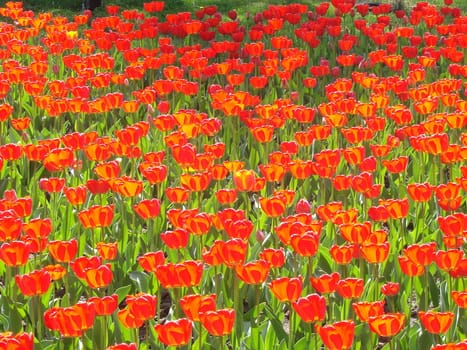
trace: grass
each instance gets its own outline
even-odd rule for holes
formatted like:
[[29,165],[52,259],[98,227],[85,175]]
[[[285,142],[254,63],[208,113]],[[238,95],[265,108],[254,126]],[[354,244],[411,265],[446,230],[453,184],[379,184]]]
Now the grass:
[[[232,0],[226,1],[218,0],[172,0],[166,1],[165,8],[165,13],[172,13],[182,11],[187,11],[191,12],[202,7],[210,5],[216,5],[221,13],[225,13],[232,8],[242,14],[247,13],[255,13],[264,9],[271,4],[275,4],[302,3],[310,5],[310,9],[311,7],[323,1],[309,0],[296,1],[290,0],[274,0],[264,1]],[[83,7],[83,0],[28,0],[24,2],[26,8],[38,12],[50,11],[54,13],[59,13],[66,16],[73,16],[77,11],[81,11]],[[104,6],[110,4],[121,6],[121,8],[142,8],[142,4],[150,0],[136,0],[132,1],[122,0],[102,0],[103,7],[96,10],[96,15],[104,14]],[[464,0],[455,0],[451,6],[459,7],[463,12],[467,11],[467,2]],[[433,0],[429,2],[436,5],[442,5],[444,0]],[[414,4],[418,1],[412,0],[403,0],[409,6]],[[392,0],[381,0],[381,2],[389,2]]]

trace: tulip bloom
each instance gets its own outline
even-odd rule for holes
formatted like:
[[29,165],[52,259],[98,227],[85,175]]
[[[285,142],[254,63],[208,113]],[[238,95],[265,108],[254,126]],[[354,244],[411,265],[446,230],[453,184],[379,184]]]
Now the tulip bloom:
[[333,350],[347,350],[351,348],[353,342],[355,330],[355,325],[353,321],[349,320],[345,320],[323,326],[317,325],[315,327],[316,331],[319,335],[324,344],[328,349]]
[[253,191],[255,188],[256,179],[256,175],[254,171],[253,170],[241,169],[242,170],[235,171],[232,176],[233,176],[233,179],[236,190],[240,192],[246,192]]
[[156,315],[156,310],[157,300],[156,296],[144,293],[139,293],[135,295],[128,295],[125,300],[126,300],[127,307],[129,311],[135,318],[146,321],[152,318]]
[[387,282],[381,287],[381,291],[383,295],[388,296],[398,295],[400,287],[399,283],[393,282]]
[[112,222],[114,214],[114,205],[107,205],[105,206],[95,205],[83,210],[78,213],[78,217],[80,221],[84,228],[89,228],[94,229],[100,227],[105,227],[109,226]]
[[304,322],[308,322],[309,323],[313,322],[322,321],[325,319],[326,309],[326,299],[318,294],[310,294],[305,297],[299,298],[294,302],[291,303],[293,308]]
[[160,205],[160,200],[156,198],[152,198],[154,199],[145,199],[134,205],[133,204],[133,208],[136,214],[144,220],[146,220],[157,217],[160,213],[161,203]]
[[363,322],[368,322],[369,317],[373,317],[382,315],[384,312],[384,303],[385,305],[384,299],[383,301],[369,302],[362,302],[352,303],[352,307],[359,319]]
[[337,284],[340,279],[340,276],[338,272],[334,272],[330,274],[323,274],[317,277],[312,277],[310,278],[310,282],[315,290],[319,293],[322,294],[327,294],[335,292],[337,288]]
[[116,259],[118,253],[117,242],[109,243],[102,242],[98,242],[96,246],[97,252],[99,256],[100,257],[104,260],[112,260]]
[[204,296],[197,294],[194,294],[185,296],[180,299],[180,305],[187,318],[194,322],[199,322],[201,314],[208,311],[214,311],[216,308],[216,295],[214,294]]
[[359,298],[363,292],[364,284],[363,280],[364,279],[348,277],[350,278],[343,279],[337,282],[337,292],[344,298]]
[[16,283],[20,290],[23,295],[28,296],[42,295],[49,289],[51,282],[51,278],[49,272],[44,269],[36,270],[30,273],[23,275],[16,275],[15,278]]
[[271,291],[278,300],[282,302],[292,301],[296,301],[299,297],[302,291],[303,285],[301,276],[297,277],[291,277],[293,278],[286,277],[282,277],[271,281],[268,286]]
[[197,286],[200,282],[202,277],[203,269],[203,264],[199,261],[186,261],[178,264],[169,263],[162,265],[157,266],[155,273],[158,280],[164,288],[168,288],[189,287]]
[[182,346],[188,344],[191,339],[193,325],[192,321],[184,318],[173,321],[168,321],[163,324],[157,324],[154,328],[158,335],[159,341],[168,346]]
[[21,241],[12,241],[3,243],[0,247],[0,258],[6,265],[11,267],[16,266],[20,266],[25,265],[28,261],[30,250],[29,246],[25,242]]
[[68,263],[74,259],[78,251],[78,241],[75,239],[68,241],[53,241],[49,242],[48,247],[49,252],[55,261],[63,263]]
[[264,260],[268,262],[271,268],[278,268],[283,266],[285,262],[285,254],[283,249],[265,248],[259,255],[260,259]]
[[93,289],[97,288],[101,288],[105,287],[110,284],[113,278],[113,275],[110,264],[106,264],[93,268],[89,268],[84,271],[84,278],[88,286]]
[[97,316],[106,316],[110,315],[117,309],[118,305],[118,295],[116,294],[112,294],[112,295],[99,298],[100,297],[92,297],[88,299],[88,302],[92,303],[94,306],[95,311]]
[[377,316],[373,317],[369,317],[368,322],[371,331],[382,337],[391,337],[397,334],[401,331],[404,326],[405,320],[405,314],[399,313],[387,313]]
[[72,306],[64,308],[54,307],[44,312],[44,319],[46,327],[60,332],[61,336],[66,337],[78,337],[82,335],[82,333],[91,328],[92,328],[96,315],[93,303],[87,302],[81,302]]
[[178,249],[186,247],[188,244],[190,235],[188,231],[184,229],[180,228],[177,228],[173,230],[160,233],[160,236],[162,240],[167,246],[168,248],[173,249]]
[[439,334],[446,333],[450,327],[453,321],[454,317],[454,312],[447,312],[425,311],[419,311],[418,314],[420,320],[424,328],[430,333],[435,334]]
[[269,263],[264,260],[258,260],[256,261],[250,262],[244,265],[239,265],[235,266],[236,276],[244,282],[248,284],[259,284],[263,283],[266,279],[269,273],[270,268]]
[[158,252],[149,252],[137,258],[137,260],[139,264],[145,271],[150,272],[154,272],[156,271],[158,266],[164,264],[165,262],[165,257],[164,252],[160,251],[156,251]]
[[227,335],[231,333],[234,325],[235,317],[235,309],[225,308],[227,309],[221,309],[214,311],[207,311],[200,314],[200,320],[203,326],[208,332],[210,334],[214,336],[222,336]]
[[76,187],[64,187],[63,191],[65,195],[66,198],[70,204],[76,206],[84,204],[86,200],[88,190],[86,186],[82,185],[80,185]]

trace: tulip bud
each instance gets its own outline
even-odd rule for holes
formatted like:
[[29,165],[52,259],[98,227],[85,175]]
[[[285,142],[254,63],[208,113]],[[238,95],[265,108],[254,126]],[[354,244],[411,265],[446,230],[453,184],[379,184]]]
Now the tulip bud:
[[264,241],[265,237],[265,235],[263,231],[259,230],[257,230],[256,235],[256,240],[260,243],[262,243]]
[[310,213],[311,211],[311,204],[305,199],[303,198],[299,200],[296,205],[295,211],[297,214],[306,213]]

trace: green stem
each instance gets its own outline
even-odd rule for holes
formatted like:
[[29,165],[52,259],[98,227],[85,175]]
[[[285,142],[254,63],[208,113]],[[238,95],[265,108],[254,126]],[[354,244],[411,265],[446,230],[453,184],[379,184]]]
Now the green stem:
[[292,350],[295,344],[295,313],[294,311],[291,303],[289,303],[289,310],[290,314],[289,323],[289,335],[288,350]]

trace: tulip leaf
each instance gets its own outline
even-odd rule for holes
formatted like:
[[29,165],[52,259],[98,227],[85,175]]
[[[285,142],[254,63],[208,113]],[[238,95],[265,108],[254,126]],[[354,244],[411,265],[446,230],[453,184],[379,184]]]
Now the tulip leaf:
[[118,303],[121,303],[126,297],[131,289],[131,285],[126,285],[128,286],[123,286],[119,288],[115,291],[115,295],[116,293],[118,297]]
[[54,350],[59,348],[59,344],[58,344],[57,340],[44,340],[37,344],[36,342],[35,347],[35,349],[38,350]]
[[8,329],[9,327],[9,321],[7,317],[5,315],[1,314],[0,315],[0,324],[3,330],[4,329]]
[[285,339],[288,339],[288,336],[283,327],[283,325],[282,321],[278,318],[277,314],[270,306],[266,304],[264,308],[264,310],[271,323],[273,328],[275,332],[275,334],[278,340],[281,341]]
[[141,271],[133,271],[129,273],[130,280],[131,279],[136,285],[136,286],[141,292],[148,291],[149,285],[149,277],[145,272]]
[[306,350],[310,348],[310,345],[307,338],[306,337],[302,337],[299,341],[294,344],[294,350]]

